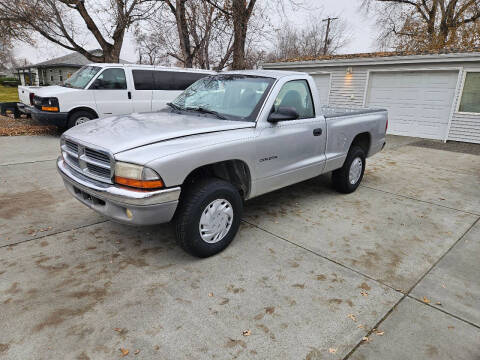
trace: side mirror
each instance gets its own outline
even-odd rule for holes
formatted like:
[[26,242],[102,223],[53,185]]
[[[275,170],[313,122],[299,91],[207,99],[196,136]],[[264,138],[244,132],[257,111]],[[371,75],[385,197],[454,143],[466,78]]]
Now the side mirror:
[[270,114],[267,120],[268,122],[272,123],[276,123],[282,121],[294,120],[299,118],[299,114],[294,107],[279,107],[278,109]]

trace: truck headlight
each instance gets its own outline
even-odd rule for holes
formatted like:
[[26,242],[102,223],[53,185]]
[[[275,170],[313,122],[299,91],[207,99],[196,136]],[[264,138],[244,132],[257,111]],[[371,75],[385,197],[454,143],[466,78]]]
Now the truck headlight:
[[116,184],[142,189],[150,189],[148,190],[156,189],[164,187],[164,183],[158,174],[153,170],[147,167],[141,166],[139,165],[121,162],[116,162],[115,167],[115,175],[114,179]]

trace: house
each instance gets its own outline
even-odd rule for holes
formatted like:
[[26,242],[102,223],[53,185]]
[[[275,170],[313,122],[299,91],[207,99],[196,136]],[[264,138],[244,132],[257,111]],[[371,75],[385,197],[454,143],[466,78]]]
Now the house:
[[[88,59],[80,53],[75,52],[56,58],[35,64],[15,68],[22,85],[26,85],[43,86],[60,84],[80,68],[85,65],[92,63],[92,61]],[[91,51],[92,54],[101,55],[102,51],[100,49]],[[128,62],[120,59],[120,63],[128,63]]]
[[263,64],[263,69],[279,69],[303,71],[312,75],[317,85],[322,102],[331,106],[348,107],[380,107],[389,109],[389,133],[393,134],[443,140],[452,140],[476,143],[480,143],[480,49],[474,49],[470,52],[456,52],[452,50],[414,54],[391,52],[326,56],[314,59],[290,60]]

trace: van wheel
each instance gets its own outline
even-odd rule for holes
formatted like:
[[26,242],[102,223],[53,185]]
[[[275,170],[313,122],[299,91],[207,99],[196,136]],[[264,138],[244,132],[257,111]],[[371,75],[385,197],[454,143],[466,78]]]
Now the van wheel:
[[361,183],[364,173],[366,161],[366,155],[364,150],[358,146],[353,146],[349,151],[343,167],[337,170],[333,171],[332,176],[333,185],[336,190],[342,193],[351,193],[355,191]]
[[243,202],[238,190],[230,183],[219,179],[211,178],[201,180],[186,189],[182,197],[175,219],[176,236],[178,244],[189,254],[202,258],[212,256],[222,251],[232,242],[239,228],[243,210]]
[[89,121],[95,118],[92,113],[91,113],[87,111],[76,111],[69,116],[67,127],[69,129],[73,127]]

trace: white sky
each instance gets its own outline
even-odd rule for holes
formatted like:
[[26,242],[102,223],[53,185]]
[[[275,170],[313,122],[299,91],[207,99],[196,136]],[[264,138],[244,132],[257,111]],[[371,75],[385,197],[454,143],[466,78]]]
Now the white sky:
[[[376,30],[372,16],[368,16],[359,8],[362,0],[303,0],[305,5],[295,11],[290,8],[285,9],[286,14],[271,14],[272,22],[276,24],[286,21],[297,26],[302,26],[306,18],[318,16],[319,22],[323,18],[328,16],[335,17],[341,17],[346,21],[352,34],[352,40],[340,53],[354,53],[375,51],[376,48],[375,41]],[[31,63],[35,63],[63,55],[70,52],[62,48],[45,40],[40,39],[36,48],[26,45],[18,45],[15,50],[17,58],[27,58]],[[135,51],[135,43],[131,34],[127,33],[121,55],[121,58],[134,63],[137,59]],[[91,49],[99,48],[93,40],[91,44]]]

